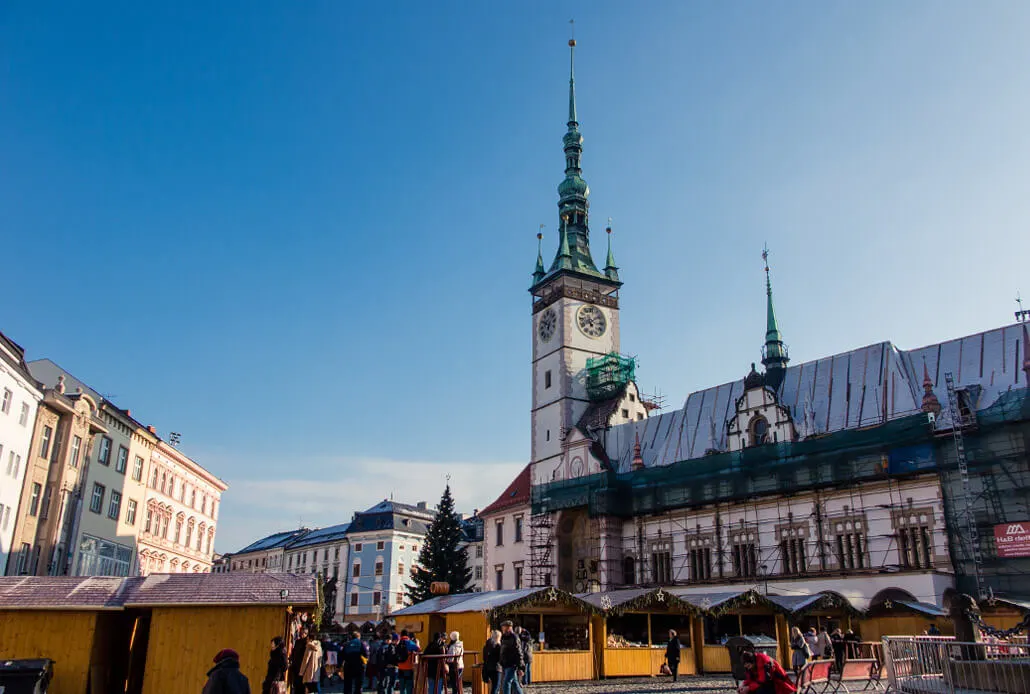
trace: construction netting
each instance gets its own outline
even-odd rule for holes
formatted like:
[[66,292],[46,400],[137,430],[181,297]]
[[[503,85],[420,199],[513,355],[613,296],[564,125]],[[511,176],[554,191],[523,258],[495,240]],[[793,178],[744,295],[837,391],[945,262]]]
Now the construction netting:
[[636,362],[634,358],[622,356],[613,352],[596,358],[588,358],[586,365],[586,381],[588,397],[592,400],[603,400],[613,397],[628,383],[635,380],[635,372]]

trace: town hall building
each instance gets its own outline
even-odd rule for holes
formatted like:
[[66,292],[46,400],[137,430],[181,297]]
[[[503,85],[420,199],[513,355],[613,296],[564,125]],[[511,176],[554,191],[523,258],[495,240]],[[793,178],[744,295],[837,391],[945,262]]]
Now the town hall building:
[[994,545],[993,526],[1029,519],[1027,443],[1030,439],[1030,336],[1024,322],[908,351],[884,341],[800,364],[792,364],[774,307],[768,254],[763,252],[765,283],[765,342],[755,340],[755,364],[741,364],[742,378],[691,393],[681,408],[663,412],[637,389],[635,360],[620,354],[620,278],[609,236],[604,266],[595,263],[590,243],[589,195],[582,164],[583,144],[576,107],[574,74],[570,74],[569,115],[563,142],[565,175],[559,186],[557,251],[548,266],[540,249],[531,282],[532,386],[529,530],[523,557],[505,557],[507,564],[526,566],[526,583],[583,593],[632,586],[672,586],[706,593],[732,586],[790,595],[835,591],[863,610],[897,596],[919,604],[942,605],[949,591],[1030,598],[1018,577],[1030,571],[1030,558],[1002,557]]

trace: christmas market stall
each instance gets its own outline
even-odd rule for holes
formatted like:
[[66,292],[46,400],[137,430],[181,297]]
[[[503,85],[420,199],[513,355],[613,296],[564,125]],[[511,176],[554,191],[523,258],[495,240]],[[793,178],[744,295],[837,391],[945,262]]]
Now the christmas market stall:
[[681,645],[679,674],[694,674],[697,670],[692,644],[693,625],[699,611],[695,606],[660,588],[633,588],[600,593],[587,593],[576,596],[604,611],[605,616],[596,642],[602,644],[601,675],[605,677],[656,675],[664,662],[670,629],[676,631]]
[[499,629],[502,622],[508,620],[530,632],[536,645],[532,667],[532,679],[536,682],[594,679],[600,670],[594,656],[595,628],[601,628],[601,610],[575,596],[555,588],[528,588],[438,597],[395,612],[398,626],[417,625],[427,633],[458,631],[464,643],[466,654],[466,678],[473,673],[472,654],[481,654],[490,629]]
[[856,629],[861,641],[870,642],[879,642],[883,636],[914,636],[930,634],[954,635],[954,627],[946,609],[935,604],[922,602],[906,591],[894,588],[879,593],[873,598],[863,619]]
[[788,613],[790,626],[798,626],[803,632],[813,627],[818,632],[824,628],[829,634],[839,627],[843,633],[858,626],[863,613],[852,605],[848,599],[839,593],[827,591],[813,594],[794,594],[790,595],[768,594],[768,599],[779,606]]
[[86,691],[137,694],[186,694],[202,687],[215,654],[228,647],[239,652],[241,669],[252,683],[263,680],[271,638],[290,635],[291,626],[303,615],[318,615],[318,593],[314,577],[285,574],[190,574],[155,574],[142,578],[62,577],[0,577],[0,659],[47,658],[55,661],[55,676],[49,690],[53,694],[81,694]]
[[698,672],[719,673],[731,671],[729,653],[725,646],[726,641],[735,636],[742,636],[750,640],[757,649],[777,658],[783,663],[782,656],[790,653],[787,649],[788,626],[786,617],[790,611],[753,589],[728,592],[697,593],[694,588],[668,588],[670,593],[695,607],[704,614],[704,618],[695,621],[695,630],[692,640]]

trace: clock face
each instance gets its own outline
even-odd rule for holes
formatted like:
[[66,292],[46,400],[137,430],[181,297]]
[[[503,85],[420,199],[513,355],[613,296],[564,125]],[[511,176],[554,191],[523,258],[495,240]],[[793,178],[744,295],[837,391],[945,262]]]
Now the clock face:
[[607,325],[606,319],[604,313],[597,307],[590,304],[582,305],[577,314],[577,323],[579,328],[584,335],[593,338],[599,338],[605,333]]
[[553,308],[548,308],[541,317],[539,324],[539,331],[540,339],[544,342],[548,342],[554,335],[557,324],[557,314]]

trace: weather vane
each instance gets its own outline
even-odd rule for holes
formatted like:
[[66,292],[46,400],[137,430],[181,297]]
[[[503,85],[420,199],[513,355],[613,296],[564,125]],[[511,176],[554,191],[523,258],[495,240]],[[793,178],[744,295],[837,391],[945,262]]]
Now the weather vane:
[[569,20],[570,26],[570,39],[573,43],[575,41],[574,20],[575,19],[571,19]]
[[1030,317],[1030,310],[1024,310],[1022,304],[1022,299],[1020,293],[1017,291],[1016,299],[1015,300],[1018,306],[1018,310],[1015,312],[1015,316],[1018,322],[1026,322]]

